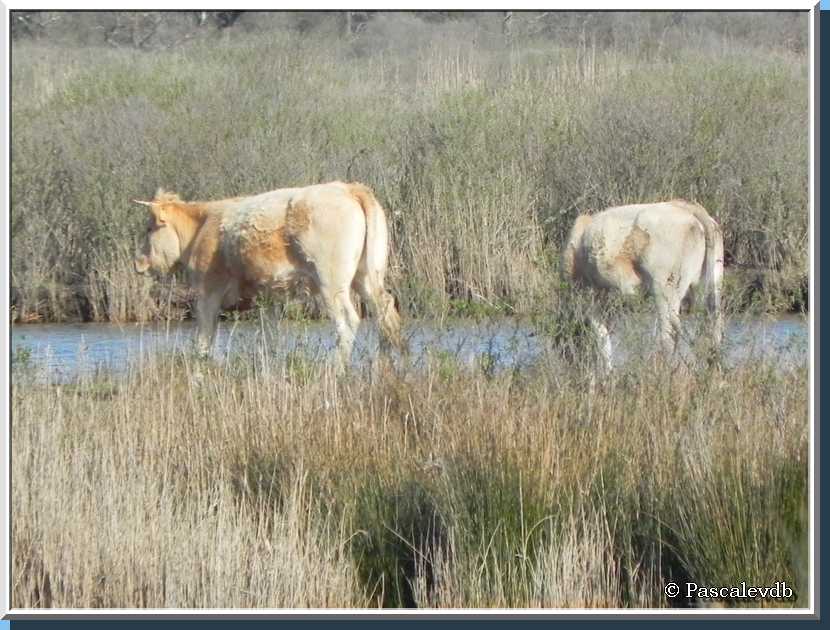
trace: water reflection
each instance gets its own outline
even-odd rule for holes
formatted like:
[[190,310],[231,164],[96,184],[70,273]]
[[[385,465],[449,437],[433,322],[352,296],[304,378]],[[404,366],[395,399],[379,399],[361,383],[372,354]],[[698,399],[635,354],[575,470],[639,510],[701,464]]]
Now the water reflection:
[[[53,324],[12,326],[11,344],[13,365],[23,362],[39,367],[50,379],[62,380],[91,370],[122,371],[139,357],[154,353],[190,349],[195,330],[195,322],[177,322],[166,324]],[[497,368],[524,367],[539,359],[552,342],[527,322],[503,318],[485,321],[449,320],[442,322],[410,321],[405,330],[414,364],[422,363],[429,354],[448,353],[466,364],[485,358]],[[257,322],[221,322],[213,357],[222,360],[241,352],[264,351],[278,358],[297,352],[310,359],[319,360],[332,355],[335,344],[334,326],[328,322],[261,321]],[[758,355],[776,355],[782,364],[806,364],[808,353],[808,323],[805,317],[787,316],[776,318],[730,320],[725,335],[726,357],[734,362]],[[627,357],[656,345],[653,322],[645,318],[628,317],[617,322],[612,330],[615,364],[623,363]],[[374,325],[363,323],[356,339],[353,363],[360,364],[369,360],[377,351],[378,341]]]

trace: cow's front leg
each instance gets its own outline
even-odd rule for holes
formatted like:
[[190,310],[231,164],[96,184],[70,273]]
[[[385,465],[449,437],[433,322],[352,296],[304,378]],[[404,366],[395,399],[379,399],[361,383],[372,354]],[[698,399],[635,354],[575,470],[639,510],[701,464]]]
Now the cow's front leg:
[[217,328],[218,318],[224,292],[221,289],[203,290],[196,303],[197,325],[196,349],[199,356],[205,358],[209,356],[214,340]]

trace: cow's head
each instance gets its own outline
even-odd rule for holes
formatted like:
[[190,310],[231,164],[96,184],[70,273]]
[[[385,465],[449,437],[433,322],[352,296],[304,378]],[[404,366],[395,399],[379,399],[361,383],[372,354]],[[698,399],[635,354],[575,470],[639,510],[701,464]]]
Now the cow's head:
[[178,262],[181,256],[181,245],[178,233],[170,221],[172,205],[178,198],[160,189],[153,201],[145,201],[133,200],[137,203],[146,206],[149,211],[143,245],[134,262],[135,271],[142,274],[152,271],[162,274],[170,272]]

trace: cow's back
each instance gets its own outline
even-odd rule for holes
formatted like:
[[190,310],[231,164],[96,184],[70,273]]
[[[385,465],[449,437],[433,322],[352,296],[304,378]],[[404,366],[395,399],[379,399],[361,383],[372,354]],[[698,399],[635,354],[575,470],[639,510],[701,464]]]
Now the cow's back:
[[225,270],[234,279],[248,286],[264,286],[280,281],[290,272],[293,262],[285,227],[287,210],[291,199],[298,189],[281,189],[253,196],[236,198],[212,203],[212,207],[221,214],[220,227],[220,252]]
[[649,244],[642,254],[641,265],[647,269],[650,275],[666,282],[676,282],[679,275],[695,277],[695,282],[700,274],[706,249],[704,228],[698,219],[689,209],[690,203],[680,200],[647,205],[637,216],[635,225],[649,234]]
[[649,286],[656,278],[669,277],[686,256],[690,266],[698,265],[702,255],[703,228],[685,205],[689,203],[679,200],[647,204],[636,204],[612,207],[593,215],[582,236],[581,246],[577,253],[579,271],[583,278],[598,286],[620,290],[624,293],[632,293],[644,282]]
[[359,258],[363,250],[366,237],[366,216],[363,208],[351,185],[337,181],[298,189],[290,199],[286,213],[286,230],[302,255],[317,266],[336,268],[342,266],[346,259]]
[[586,221],[574,258],[574,278],[600,288],[621,290],[625,294],[635,291],[641,282],[638,271],[640,258],[649,241],[636,226],[636,220],[641,209],[635,206],[623,206],[610,208],[590,216],[590,222]]
[[214,202],[213,206],[222,216],[220,227],[221,253],[225,267],[231,275],[252,286],[272,286],[276,288],[293,283],[298,273],[314,274],[309,267],[311,260],[319,255],[308,256],[309,245],[317,240],[315,234],[330,225],[333,239],[342,228],[338,224],[338,217],[345,213],[361,213],[359,204],[350,193],[347,185],[339,181],[298,188],[281,189],[253,196]]

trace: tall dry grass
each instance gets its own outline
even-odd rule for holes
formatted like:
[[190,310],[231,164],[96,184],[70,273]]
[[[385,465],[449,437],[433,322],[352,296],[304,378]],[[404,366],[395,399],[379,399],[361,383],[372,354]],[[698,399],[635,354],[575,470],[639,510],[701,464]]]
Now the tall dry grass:
[[726,602],[731,605],[807,605],[808,369],[755,359],[731,367],[687,368],[653,363],[658,359],[632,360],[606,380],[592,378],[590,370],[545,360],[530,370],[496,370],[435,359],[422,368],[383,365],[336,380],[325,364],[278,360],[258,350],[218,364],[197,364],[187,355],[157,357],[135,365],[125,377],[96,373],[62,385],[46,385],[23,369],[12,376],[12,605],[16,607],[375,607],[597,607],[698,605],[702,602],[665,599],[662,589],[668,579],[717,585],[789,583],[797,598],[786,602]]
[[[164,186],[190,198],[215,198],[336,179],[359,180],[371,185],[390,212],[393,231],[392,280],[404,308],[414,316],[474,311],[530,313],[556,292],[557,252],[576,213],[615,204],[682,196],[702,202],[723,224],[728,252],[743,270],[729,279],[736,306],[780,310],[806,307],[808,171],[808,60],[803,46],[807,15],[703,14],[516,15],[515,37],[506,44],[496,13],[438,22],[401,14],[374,16],[353,38],[336,37],[336,29],[297,16],[297,30],[281,29],[278,13],[247,30],[152,51],[74,45],[65,38],[14,41],[12,49],[11,254],[13,298],[16,319],[147,319],[159,317],[167,291],[151,289],[130,277],[129,256],[141,234],[141,212],[129,202]],[[74,16],[73,30],[84,21],[104,18]]]

